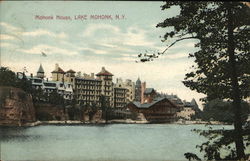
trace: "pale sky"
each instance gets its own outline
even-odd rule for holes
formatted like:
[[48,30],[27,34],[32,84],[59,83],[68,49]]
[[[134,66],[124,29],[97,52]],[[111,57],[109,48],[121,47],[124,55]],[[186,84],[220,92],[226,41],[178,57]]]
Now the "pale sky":
[[[183,85],[183,81],[186,73],[189,72],[194,60],[188,57],[189,53],[195,51],[194,45],[194,41],[184,41],[177,44],[173,47],[164,55],[154,61],[145,63],[135,63],[138,59],[137,55],[145,50],[154,52],[163,51],[166,46],[173,41],[169,40],[163,43],[160,37],[168,30],[154,27],[166,18],[178,14],[178,8],[173,8],[168,11],[162,11],[160,7],[164,2],[130,2],[126,1],[120,2],[110,1],[106,2],[96,1],[54,1],[50,2],[36,1],[20,1],[22,2],[0,1],[0,27],[1,65],[9,67],[13,72],[22,71],[25,66],[29,73],[36,73],[41,62],[47,77],[51,78],[51,72],[55,67],[55,63],[58,63],[60,67],[66,71],[70,69],[84,73],[98,73],[103,65],[109,71],[114,74],[114,83],[116,78],[129,79],[135,82],[139,76],[142,81],[146,81],[147,87],[155,88],[159,92],[163,92],[176,94],[183,100],[190,101],[194,97],[200,106],[201,104],[199,99],[206,96],[191,90]],[[90,15],[111,15],[112,19],[90,19]],[[36,15],[41,16],[54,16],[53,20],[44,20],[35,19]],[[56,19],[56,15],[72,17],[70,20],[62,20]],[[81,20],[74,18],[79,15],[87,15],[87,20]],[[125,16],[123,19],[115,19],[116,15]],[[47,53],[47,57],[42,57],[41,52]]]

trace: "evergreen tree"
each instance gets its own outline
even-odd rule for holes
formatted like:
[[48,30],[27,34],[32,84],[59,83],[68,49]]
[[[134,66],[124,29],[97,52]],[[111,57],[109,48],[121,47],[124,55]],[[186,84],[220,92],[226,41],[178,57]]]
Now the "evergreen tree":
[[207,100],[211,100],[216,98],[233,100],[232,101],[234,112],[234,140],[236,147],[236,155],[238,159],[245,157],[242,132],[241,111],[241,100],[249,95],[250,65],[250,47],[249,43],[250,31],[250,8],[242,2],[196,2],[168,1],[162,6],[162,10],[167,10],[174,6],[179,6],[180,10],[179,14],[173,17],[165,19],[165,20],[157,25],[157,27],[168,28],[173,29],[164,35],[163,40],[164,41],[171,39],[175,41],[161,53],[156,54],[144,54],[144,58],[140,53],[141,61],[143,62],[152,60],[160,55],[165,53],[172,46],[181,41],[192,39],[198,39],[200,41],[194,45],[198,48],[198,51],[194,53],[190,53],[189,56],[194,58],[196,64],[193,68],[193,71],[187,74],[184,82],[184,85],[196,91],[207,95]]

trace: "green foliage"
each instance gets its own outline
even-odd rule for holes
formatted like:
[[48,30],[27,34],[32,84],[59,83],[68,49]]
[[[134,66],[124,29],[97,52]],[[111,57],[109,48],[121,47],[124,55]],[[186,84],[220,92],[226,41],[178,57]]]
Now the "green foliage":
[[36,116],[37,120],[44,121],[54,120],[53,119],[53,115],[52,117],[49,113],[45,112],[39,112],[41,113],[37,113]]
[[177,4],[180,8],[180,14],[172,18],[168,18],[163,22],[158,24],[157,27],[172,27],[174,30],[167,32],[164,36],[164,41],[170,38],[175,38],[179,40],[192,39],[200,40],[194,45],[199,49],[194,53],[188,54],[195,59],[196,66],[193,66],[193,71],[187,74],[185,79],[184,84],[191,89],[208,95],[208,101],[217,98],[223,99],[226,98],[232,98],[232,92],[231,78],[230,76],[232,67],[229,62],[229,55],[227,50],[228,44],[228,32],[226,26],[228,23],[228,4],[231,8],[233,13],[233,26],[235,42],[236,62],[237,72],[239,80],[240,92],[241,98],[246,97],[250,88],[249,84],[250,76],[250,54],[249,56],[250,46],[248,40],[250,36],[249,28],[250,16],[250,8],[240,2],[233,2],[229,4],[228,2],[184,2],[177,1],[173,2],[167,2],[162,7],[163,10],[171,7]]
[[[229,123],[233,123],[234,121],[234,110],[232,104],[232,102],[228,101],[224,101],[219,99],[215,99],[206,103],[203,110],[200,114],[200,117],[202,120],[209,121],[212,119],[216,121],[219,121]],[[241,107],[242,105],[242,121],[244,121],[246,120],[248,115],[250,112],[250,108],[247,102],[242,102]]]
[[69,120],[82,120],[82,114],[81,116],[82,111],[80,110],[81,109],[74,106],[70,106],[67,110],[69,118]]
[[58,94],[58,93],[55,89],[54,91],[48,94],[48,102],[54,105],[64,105],[64,99],[62,95]]
[[[232,98],[231,71],[232,67],[229,62],[228,45],[228,32],[227,28],[228,20],[228,6],[232,10],[233,34],[235,42],[234,44],[235,48],[235,56],[237,71],[237,75],[239,80],[240,96],[242,98],[249,96],[250,86],[250,53],[249,55],[250,47],[249,43],[250,31],[250,8],[241,2],[201,2],[189,1],[185,2],[181,1],[167,1],[162,7],[162,11],[178,5],[180,9],[180,14],[166,19],[157,25],[157,27],[166,28],[168,29],[163,38],[163,42],[171,40],[175,41],[167,47],[162,53],[158,53],[158,55],[164,54],[170,47],[181,41],[192,39],[199,40],[194,46],[199,50],[188,55],[194,58],[196,65],[191,67],[193,71],[186,74],[184,85],[191,89],[201,93],[207,94],[207,99],[212,100],[216,98],[224,99],[225,98]],[[141,53],[139,56],[142,62],[149,61],[153,58],[157,58],[156,54],[144,54],[143,58]]]
[[16,87],[17,83],[17,78],[14,72],[10,70],[6,67],[1,67],[0,70],[0,86],[11,86]]
[[189,161],[194,160],[201,161],[201,160],[196,154],[190,153],[189,152],[184,154],[185,158],[187,158]]
[[[185,80],[183,81],[184,85],[197,92],[207,94],[207,101],[209,101],[217,98],[222,99],[228,99],[233,100],[234,112],[235,118],[234,122],[235,132],[238,135],[234,139],[236,145],[237,157],[240,159],[245,156],[244,151],[243,139],[241,133],[242,129],[241,116],[241,100],[249,96],[250,86],[250,47],[249,43],[250,31],[250,8],[241,2],[214,2],[210,1],[204,2],[187,1],[189,2],[177,1],[167,1],[162,7],[162,11],[178,5],[180,12],[178,15],[166,19],[157,25],[157,27],[168,28],[162,40],[164,42],[170,39],[175,41],[162,52],[157,54],[159,55],[164,54],[170,47],[183,40],[194,39],[199,41],[194,45],[198,49],[195,53],[190,53],[188,56],[194,58],[196,65],[192,67],[192,71],[186,74]],[[141,53],[138,55],[142,62],[149,61],[159,56],[153,54],[144,54],[144,58]],[[209,156],[213,155],[215,158],[219,158],[217,149],[209,146],[208,150],[204,149]],[[234,155],[231,156],[233,159]]]
[[28,78],[24,77],[22,79],[18,79],[16,74],[12,71],[6,67],[1,67],[0,70],[0,86],[10,86],[23,89],[25,91],[29,93],[31,93],[31,82],[26,79]]
[[[203,156],[205,160],[237,160],[236,150],[235,148],[234,141],[234,137],[236,137],[235,131],[233,130],[218,129],[216,130],[212,129],[212,127],[209,127],[208,130],[205,130],[193,129],[193,131],[204,137],[205,137],[210,141],[205,142],[200,145],[197,145],[197,148],[199,148],[201,152],[205,152],[204,156]],[[250,135],[250,129],[245,129],[243,132],[245,146],[249,146],[250,144],[250,139],[249,141]],[[198,158],[196,154],[190,153],[184,153],[185,157],[190,160],[192,159],[196,160],[200,160],[202,159]],[[247,153],[248,156],[250,153],[248,152]]]
[[92,121],[95,114],[96,114],[99,108],[98,107],[94,102],[92,105],[91,104],[88,112],[90,121],[91,119]]
[[43,92],[42,88],[37,88],[39,89],[32,88],[32,92],[31,90],[33,101],[35,103],[39,103],[44,102],[48,100],[47,95]]

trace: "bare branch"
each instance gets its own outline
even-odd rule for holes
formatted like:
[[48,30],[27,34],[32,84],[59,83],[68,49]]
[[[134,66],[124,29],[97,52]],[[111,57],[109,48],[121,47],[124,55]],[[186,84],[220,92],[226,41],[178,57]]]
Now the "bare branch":
[[178,42],[183,40],[190,39],[198,39],[198,37],[192,36],[193,37],[189,37],[181,38],[175,41],[166,48],[161,54],[164,54],[167,50]]
[[[158,58],[158,57],[155,53],[153,54],[148,54],[148,53],[147,49],[144,54],[141,53],[137,56],[139,57],[141,62],[152,61],[153,61],[154,58]],[[162,55],[167,51],[167,50],[178,42],[183,40],[192,39],[198,39],[198,37],[196,36],[192,36],[188,37],[180,38],[179,39],[175,41],[167,47],[164,51],[160,53],[159,51],[158,54],[159,55],[163,54]],[[135,62],[138,63],[138,61]],[[142,57],[143,56],[145,57]]]

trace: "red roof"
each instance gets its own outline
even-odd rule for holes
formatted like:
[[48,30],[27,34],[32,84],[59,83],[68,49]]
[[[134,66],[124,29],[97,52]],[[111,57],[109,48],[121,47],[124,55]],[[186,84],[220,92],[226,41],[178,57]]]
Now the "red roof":
[[97,73],[96,76],[113,76],[113,74],[109,72],[103,67],[102,68],[101,72]]
[[51,72],[53,73],[66,73],[59,67],[58,66],[58,70],[55,70]]
[[68,73],[77,73],[73,70],[71,69],[66,72]]

